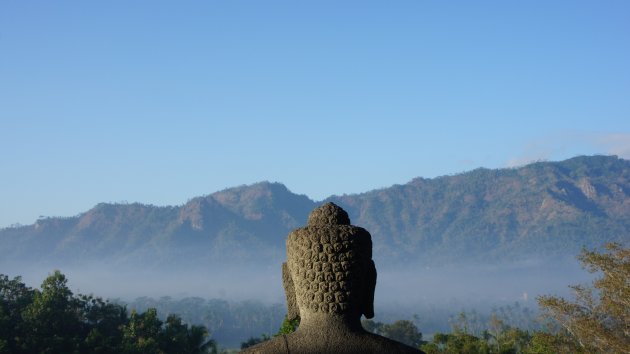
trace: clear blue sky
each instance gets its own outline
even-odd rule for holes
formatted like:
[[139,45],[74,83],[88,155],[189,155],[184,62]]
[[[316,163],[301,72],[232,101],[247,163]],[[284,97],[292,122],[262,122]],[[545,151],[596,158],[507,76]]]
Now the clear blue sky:
[[105,1],[4,1],[0,3],[0,227],[15,223],[31,224],[40,216],[70,216],[87,210],[99,202],[134,201],[159,205],[178,205],[190,198],[230,187],[265,180],[282,182],[292,191],[320,200],[332,194],[355,193],[406,182],[415,177],[432,177],[470,170],[478,167],[499,168],[541,159],[558,160],[581,154],[615,154],[630,159],[630,1],[619,1]]

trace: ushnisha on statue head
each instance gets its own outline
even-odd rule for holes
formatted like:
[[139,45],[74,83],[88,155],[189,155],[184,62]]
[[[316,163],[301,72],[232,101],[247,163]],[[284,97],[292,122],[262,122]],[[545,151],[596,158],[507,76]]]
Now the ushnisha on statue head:
[[288,318],[292,320],[299,316],[303,319],[315,314],[319,316],[325,315],[346,318],[354,322],[360,320],[361,315],[371,319],[374,315],[374,293],[376,282],[376,271],[372,256],[372,245],[371,236],[365,229],[351,225],[348,215],[343,209],[331,202],[314,209],[309,216],[307,226],[293,231],[287,237],[287,262],[283,264],[283,281],[287,297],[288,311]]

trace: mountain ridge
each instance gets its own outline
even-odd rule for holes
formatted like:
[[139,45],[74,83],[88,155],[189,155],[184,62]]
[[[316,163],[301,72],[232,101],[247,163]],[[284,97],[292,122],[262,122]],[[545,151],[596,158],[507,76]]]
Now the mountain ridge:
[[552,257],[577,253],[581,247],[597,247],[608,241],[627,242],[630,238],[630,162],[614,156],[580,156],[559,162],[538,162],[517,168],[499,169],[479,168],[471,171],[428,179],[419,177],[405,183],[361,193],[329,197],[320,202],[292,192],[279,182],[264,182],[230,188],[192,199],[180,206],[156,206],[140,204],[100,204],[74,217],[41,219],[31,225],[0,229],[0,260],[33,263],[43,262],[80,264],[95,259],[121,265],[139,262],[146,265],[236,263],[268,264],[283,259],[285,238],[289,231],[305,224],[309,211],[322,202],[333,201],[347,210],[353,223],[369,230],[373,236],[375,257],[379,262],[387,264],[411,262],[456,262],[461,260],[506,259],[535,256]]

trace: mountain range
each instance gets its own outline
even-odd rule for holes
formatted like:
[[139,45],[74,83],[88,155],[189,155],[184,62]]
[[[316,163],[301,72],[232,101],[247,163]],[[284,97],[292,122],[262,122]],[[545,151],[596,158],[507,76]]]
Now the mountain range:
[[630,162],[614,156],[581,156],[559,162],[538,162],[517,168],[493,169],[480,168],[468,172],[429,179],[416,178],[407,183],[364,193],[329,197],[320,202],[289,191],[283,184],[266,182],[232,188],[192,199],[180,206],[158,206],[138,204],[99,204],[78,216],[41,218],[31,225],[0,229],[0,267],[7,264],[77,265],[96,260],[109,264],[142,264],[146,266],[233,264],[278,264],[285,256],[284,242],[289,231],[305,224],[309,211],[323,202],[332,201],[347,210],[353,224],[366,228],[372,234],[376,264],[403,265],[410,262],[431,263],[486,262],[539,258],[574,257],[582,247],[600,247],[606,242],[630,243]]

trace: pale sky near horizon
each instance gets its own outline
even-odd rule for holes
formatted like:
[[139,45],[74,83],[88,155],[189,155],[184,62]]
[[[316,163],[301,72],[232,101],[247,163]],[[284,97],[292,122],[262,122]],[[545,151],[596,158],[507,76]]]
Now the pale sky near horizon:
[[158,1],[0,1],[0,228],[14,223],[31,224],[40,216],[73,216],[101,202],[137,202],[161,205],[180,205],[190,198],[234,186],[266,180],[284,183],[292,191],[319,200],[333,194],[356,193],[424,177],[454,174],[479,167],[496,168],[520,165],[535,160],[559,160],[582,154],[615,154],[630,160],[630,2],[622,1]]

